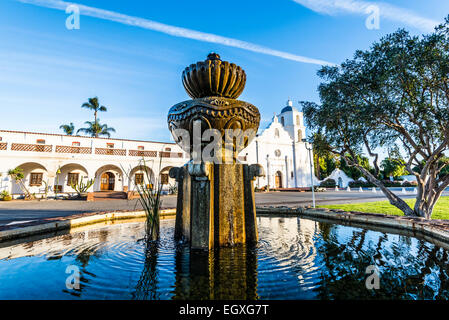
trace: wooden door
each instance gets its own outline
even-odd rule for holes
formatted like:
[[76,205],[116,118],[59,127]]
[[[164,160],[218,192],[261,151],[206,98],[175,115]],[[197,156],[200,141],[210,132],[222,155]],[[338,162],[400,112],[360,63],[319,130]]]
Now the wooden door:
[[278,171],[275,176],[275,185],[277,189],[282,188],[282,176],[281,172]]
[[103,191],[110,191],[114,190],[115,186],[115,175],[109,172],[105,172],[107,173],[103,173],[101,177],[101,181],[100,190]]

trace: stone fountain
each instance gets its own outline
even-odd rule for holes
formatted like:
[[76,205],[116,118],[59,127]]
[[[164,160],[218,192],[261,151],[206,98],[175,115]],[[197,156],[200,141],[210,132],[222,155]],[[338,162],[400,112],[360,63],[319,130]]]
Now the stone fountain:
[[263,168],[257,164],[248,165],[240,162],[238,156],[241,151],[246,148],[255,136],[259,127],[260,117],[258,109],[249,103],[237,99],[244,89],[246,81],[245,71],[233,63],[221,60],[218,54],[210,53],[206,61],[198,62],[187,67],[182,74],[183,84],[187,94],[193,99],[176,104],[168,112],[168,126],[175,140],[190,156],[191,160],[182,167],[172,168],[168,174],[178,182],[177,208],[175,230],[175,239],[190,243],[190,248],[209,250],[216,247],[256,243],[258,239],[253,182],[256,177],[264,175]]

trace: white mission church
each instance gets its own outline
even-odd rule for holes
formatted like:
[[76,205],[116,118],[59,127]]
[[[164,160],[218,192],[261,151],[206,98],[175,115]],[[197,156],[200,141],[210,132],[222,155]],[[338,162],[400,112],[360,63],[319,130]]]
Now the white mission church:
[[[165,189],[176,182],[167,175],[170,167],[181,166],[190,160],[177,144],[156,142],[107,138],[99,138],[30,132],[0,130],[0,192],[7,191],[15,197],[21,196],[22,192],[18,185],[7,174],[9,170],[18,167],[22,168],[25,176],[24,182],[29,191],[37,195],[45,193],[47,184],[50,196],[55,191],[63,194],[74,193],[69,183],[83,180],[96,179],[89,191],[116,191],[125,192],[134,190],[137,183],[152,183],[158,181],[164,184]],[[305,136],[303,113],[298,111],[289,100],[279,115],[275,116],[266,129],[262,130],[248,147],[240,155],[239,159],[245,159],[247,163],[260,163],[264,168],[267,176],[256,180],[256,186],[260,188],[267,186],[271,188],[293,188],[310,186],[310,160],[306,145],[302,140]],[[142,169],[142,158],[145,158],[146,170],[151,173],[150,182]]]

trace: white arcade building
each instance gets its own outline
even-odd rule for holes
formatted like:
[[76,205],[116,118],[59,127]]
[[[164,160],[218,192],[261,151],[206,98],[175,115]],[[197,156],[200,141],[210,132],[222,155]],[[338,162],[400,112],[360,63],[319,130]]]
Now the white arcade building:
[[128,191],[135,190],[136,183],[152,184],[156,181],[163,183],[167,187],[176,183],[168,175],[169,169],[174,166],[181,166],[189,160],[177,145],[170,143],[165,143],[107,138],[96,138],[54,134],[0,130],[0,192],[5,190],[16,197],[22,195],[22,190],[8,175],[9,170],[18,167],[23,168],[24,178],[24,184],[31,194],[44,194],[47,184],[50,196],[55,190],[59,193],[75,193],[70,184],[81,180],[85,183],[91,179],[96,179],[89,191]]
[[[0,130],[0,192],[7,191],[15,197],[22,196],[22,190],[8,175],[9,170],[18,167],[23,169],[25,185],[31,194],[44,194],[48,185],[49,195],[56,191],[60,193],[74,193],[69,183],[96,179],[89,191],[132,191],[139,183],[151,184],[159,181],[166,188],[177,183],[167,175],[170,167],[181,166],[190,160],[187,155],[175,143],[167,143],[109,138],[99,138],[30,132]],[[310,163],[308,152],[302,139],[306,136],[302,112],[298,111],[289,100],[279,115],[275,116],[266,129],[261,131],[253,141],[240,155],[239,159],[245,159],[247,163],[260,163],[264,168],[267,176],[257,179],[256,186],[261,188],[267,185],[271,188],[290,188],[310,186]],[[142,158],[144,158],[146,168],[143,168]],[[145,171],[150,172],[149,180]]]

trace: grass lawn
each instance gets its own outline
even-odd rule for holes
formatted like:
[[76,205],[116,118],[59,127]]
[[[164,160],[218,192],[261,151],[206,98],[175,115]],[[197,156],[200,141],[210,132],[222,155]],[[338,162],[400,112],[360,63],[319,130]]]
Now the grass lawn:
[[[380,201],[378,202],[357,203],[349,204],[327,205],[322,205],[317,207],[333,209],[340,209],[346,211],[354,211],[372,213],[378,213],[396,215],[404,215],[400,210],[393,206],[387,201]],[[435,206],[432,216],[432,219],[449,219],[449,197],[441,197]],[[414,202],[415,204],[415,199],[410,199],[405,201],[413,208]]]

